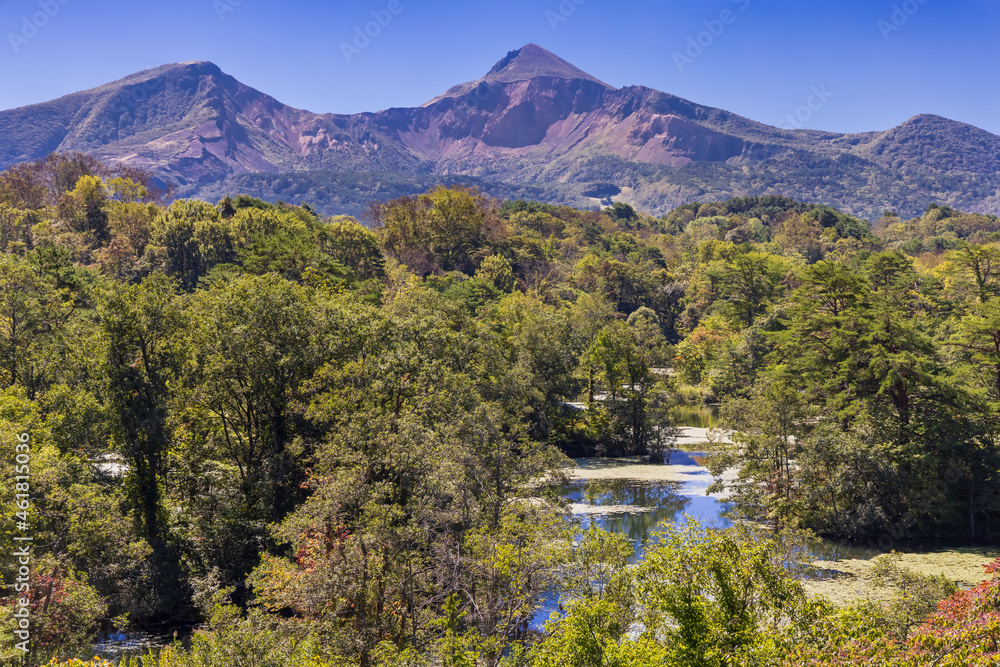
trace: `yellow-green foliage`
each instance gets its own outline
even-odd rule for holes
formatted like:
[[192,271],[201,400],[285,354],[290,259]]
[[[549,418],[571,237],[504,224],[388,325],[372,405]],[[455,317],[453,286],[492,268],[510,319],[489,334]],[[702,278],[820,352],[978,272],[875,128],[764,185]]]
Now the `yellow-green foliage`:
[[[30,528],[37,552],[35,577],[58,593],[38,613],[39,659],[83,655],[99,626],[181,620],[209,626],[144,660],[146,665],[540,664],[771,665],[807,646],[823,652],[823,627],[847,638],[857,617],[872,616],[862,632],[901,637],[948,587],[885,565],[878,570],[910,599],[841,612],[808,598],[765,541],[736,530],[671,529],[640,566],[625,564],[632,545],[602,533],[574,534],[566,520],[565,455],[631,454],[637,468],[666,455],[673,442],[672,407],[683,402],[719,402],[723,436],[707,460],[738,515],[784,533],[791,526],[890,548],[918,536],[981,540],[1000,528],[1000,351],[1000,286],[994,220],[937,207],[915,222],[887,219],[875,227],[830,208],[770,196],[686,205],[657,220],[622,201],[602,212],[530,202],[496,202],[472,189],[444,187],[373,206],[370,230],[351,218],[321,219],[311,207],[272,204],[241,195],[218,202],[161,201],[147,174],[103,167],[85,156],[67,155],[7,170],[0,179],[0,463],[10,476],[20,432],[32,437]],[[540,638],[527,630],[544,598],[563,593],[566,611]],[[0,548],[12,548],[14,486],[0,484]],[[0,568],[7,586],[13,572],[7,559]]]

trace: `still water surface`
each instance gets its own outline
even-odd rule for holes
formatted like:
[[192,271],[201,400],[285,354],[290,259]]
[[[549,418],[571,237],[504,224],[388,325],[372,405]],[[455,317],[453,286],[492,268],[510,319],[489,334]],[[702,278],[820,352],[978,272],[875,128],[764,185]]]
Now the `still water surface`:
[[[648,464],[636,459],[576,459],[575,467],[568,472],[571,482],[563,491],[570,503],[573,517],[583,528],[596,525],[606,530],[626,536],[634,547],[633,563],[641,560],[647,547],[654,541],[657,528],[665,524],[678,524],[688,516],[696,518],[704,525],[723,528],[733,525],[724,514],[728,508],[723,496],[705,494],[713,479],[707,469],[697,461],[704,453],[692,451],[675,451],[665,464]],[[681,431],[680,441],[688,450],[698,448],[698,443],[707,440],[707,430],[717,425],[717,410],[711,407],[684,408],[674,416]],[[810,554],[815,561],[834,561],[846,558],[871,558],[872,553],[823,540],[813,547]],[[534,630],[542,630],[550,615],[559,609],[558,599],[554,597],[547,600],[530,625]],[[810,575],[823,577],[825,572],[821,566]]]
[[[681,495],[682,486],[679,482],[620,479],[616,480],[603,479],[577,482],[568,489],[567,496],[576,507],[588,507],[588,513],[580,512],[581,525],[585,528],[596,525],[607,531],[624,535],[632,542],[635,548],[635,561],[640,558],[651,535],[658,526],[664,523],[676,523],[686,515],[696,517],[703,523],[714,523],[722,528],[731,524],[720,516],[722,506],[718,499],[704,496]],[[633,510],[619,511],[622,506],[634,506]],[[606,513],[599,511],[605,507],[616,508]]]
[[[634,549],[631,563],[641,560],[649,544],[656,540],[655,533],[659,525],[683,522],[687,516],[696,517],[702,524],[723,528],[731,526],[731,522],[722,515],[727,507],[721,497],[705,495],[713,480],[709,472],[694,459],[701,453],[676,451],[670,456],[668,462],[659,464],[644,463],[638,459],[576,459],[575,467],[568,472],[571,481],[562,492],[571,504],[572,518],[585,528],[596,525],[605,530],[627,536]],[[554,596],[545,601],[531,623],[532,629],[541,631],[552,613],[559,609],[559,599]],[[704,436],[706,426],[681,430],[686,442]]]
[[718,425],[719,409],[717,405],[709,406],[681,406],[675,407],[672,411],[675,426],[685,427],[706,428],[714,428]]

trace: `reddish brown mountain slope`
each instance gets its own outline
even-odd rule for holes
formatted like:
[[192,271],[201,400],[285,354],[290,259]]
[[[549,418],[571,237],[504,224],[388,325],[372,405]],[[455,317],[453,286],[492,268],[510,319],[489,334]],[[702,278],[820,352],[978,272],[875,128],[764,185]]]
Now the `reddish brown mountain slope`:
[[0,166],[40,157],[52,151],[83,150],[107,161],[122,161],[148,168],[190,193],[242,174],[326,171],[464,175],[513,184],[541,184],[571,203],[587,203],[581,196],[597,182],[621,189],[622,197],[656,213],[686,201],[749,194],[782,194],[834,204],[861,215],[878,213],[881,208],[922,208],[930,200],[991,212],[1000,208],[1000,138],[979,129],[937,117],[920,116],[890,131],[855,135],[783,130],[643,87],[613,88],[532,43],[505,56],[481,79],[456,86],[421,107],[352,115],[318,114],[289,107],[227,75],[212,63],[196,62],[165,66],[47,103],[0,112]]

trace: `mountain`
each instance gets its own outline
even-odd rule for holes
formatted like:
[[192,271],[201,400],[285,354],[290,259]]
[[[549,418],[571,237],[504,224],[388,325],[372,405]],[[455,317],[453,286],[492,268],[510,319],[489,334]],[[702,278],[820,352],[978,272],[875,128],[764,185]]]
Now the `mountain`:
[[41,157],[53,151],[84,151],[108,162],[124,162],[149,169],[187,195],[211,197],[237,191],[296,201],[306,199],[325,212],[357,212],[372,198],[419,191],[436,182],[471,182],[498,196],[526,196],[581,206],[599,205],[613,198],[657,214],[693,200],[708,201],[743,195],[780,194],[831,205],[872,219],[888,208],[913,216],[933,201],[966,210],[1000,213],[1000,136],[937,116],[918,116],[888,131],[851,134],[781,129],[645,87],[614,88],[534,44],[508,53],[482,78],[456,86],[419,107],[349,115],[319,114],[290,107],[234,79],[209,62],[167,65],[45,103],[0,112],[0,166]]
[[223,73],[214,63],[190,62],[143,71],[117,82],[41,104],[0,112],[0,165],[35,158],[53,151],[83,151],[107,161],[122,161],[150,169],[163,178],[182,187],[210,183],[233,174],[350,167],[414,169],[422,163],[405,149],[367,130],[366,116],[319,115],[289,107]]

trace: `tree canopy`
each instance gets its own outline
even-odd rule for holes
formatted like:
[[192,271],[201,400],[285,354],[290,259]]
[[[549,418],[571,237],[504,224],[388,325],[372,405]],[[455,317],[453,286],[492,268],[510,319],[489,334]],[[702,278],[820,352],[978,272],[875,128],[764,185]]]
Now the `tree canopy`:
[[[202,626],[204,631],[146,658],[145,665],[611,665],[995,665],[999,635],[995,564],[982,585],[964,592],[881,561],[878,574],[906,596],[844,608],[807,595],[795,575],[802,564],[784,539],[801,531],[890,549],[921,537],[994,543],[1000,524],[1000,228],[994,218],[937,207],[908,222],[888,215],[873,226],[833,209],[776,197],[687,205],[656,219],[621,201],[604,211],[489,199],[473,189],[437,186],[425,194],[374,203],[366,221],[236,195],[216,203],[170,199],[141,171],[107,167],[84,155],[55,156],[0,173],[0,456],[10,472],[30,441],[32,665],[82,655],[99,629]],[[670,526],[637,566],[625,538],[571,522],[561,473],[572,456],[630,456],[663,462],[676,445],[675,409],[718,403],[722,424],[705,461],[729,496],[737,526],[722,532],[691,524]],[[0,664],[14,664],[15,560],[0,562],[5,591]],[[13,553],[19,486],[1,487],[0,542]],[[565,602],[540,633],[530,628],[545,600]]]

